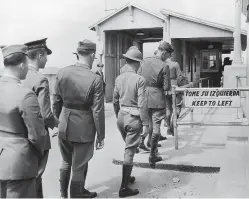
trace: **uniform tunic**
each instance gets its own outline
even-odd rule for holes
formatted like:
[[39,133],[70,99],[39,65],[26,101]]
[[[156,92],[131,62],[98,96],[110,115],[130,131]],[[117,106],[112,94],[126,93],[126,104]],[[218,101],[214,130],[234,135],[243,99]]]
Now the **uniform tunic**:
[[150,130],[154,132],[152,133],[159,134],[160,134],[160,128],[161,122],[165,116],[165,95],[167,95],[169,90],[171,89],[170,76],[169,66],[164,62],[158,56],[154,56],[154,57],[145,58],[141,65],[139,73],[142,76],[146,79],[146,90],[147,102],[149,110],[150,126]]
[[114,91],[113,100],[114,109],[118,119],[117,124],[122,137],[126,144],[125,151],[124,159],[124,164],[128,165],[132,164],[134,155],[137,147],[138,147],[140,139],[140,134],[143,125],[148,125],[149,123],[147,105],[145,94],[145,79],[141,76],[136,73],[130,65],[126,65],[126,71],[116,78]]
[[11,76],[3,76],[0,80],[0,90],[1,94],[0,103],[0,178],[1,182],[0,185],[1,193],[8,197],[15,198],[25,198],[29,197],[36,198],[35,183],[35,178],[38,173],[38,165],[39,159],[44,155],[44,147],[46,132],[43,120],[37,98],[34,92],[29,89],[22,86],[20,80]]
[[64,164],[61,169],[69,171],[72,164],[73,174],[72,181],[85,181],[85,171],[87,170],[88,162],[93,157],[95,135],[97,131],[97,140],[102,141],[105,137],[105,120],[104,107],[103,84],[101,78],[90,70],[89,66],[83,64],[79,62],[74,65],[63,68],[58,72],[55,85],[55,93],[53,103],[53,109],[56,116],[59,117],[60,122],[58,127],[59,133],[59,144]]

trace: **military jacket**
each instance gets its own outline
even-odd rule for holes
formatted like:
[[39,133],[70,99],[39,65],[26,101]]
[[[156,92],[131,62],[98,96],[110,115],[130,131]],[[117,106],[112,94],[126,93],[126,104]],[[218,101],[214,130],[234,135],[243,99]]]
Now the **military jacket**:
[[91,71],[88,66],[79,62],[74,65],[66,67],[60,70],[57,75],[55,85],[55,93],[53,103],[53,109],[56,116],[59,117],[60,122],[58,127],[59,131],[59,136],[64,139],[71,141],[78,142],[93,142],[97,131],[97,137],[101,142],[105,137],[105,122],[104,103],[103,86],[103,82],[100,77]]
[[176,81],[178,78],[181,72],[181,70],[179,64],[176,62],[171,60],[171,58],[169,58],[166,60],[166,64],[169,66],[170,74],[171,84],[173,85],[177,85]]
[[114,109],[117,116],[119,110],[121,106],[131,107],[135,107],[139,108],[140,112],[140,117],[142,121],[143,125],[148,125],[148,119],[147,100],[145,91],[145,79],[141,76],[137,74],[136,73],[128,64],[126,67],[126,71],[117,77],[114,90],[113,99]]
[[51,109],[50,93],[49,88],[49,83],[47,78],[34,68],[29,66],[29,70],[25,80],[22,82],[24,86],[28,87],[36,93],[40,107],[42,116],[43,116],[45,127],[47,130],[47,139],[45,148],[48,150],[51,148],[51,143],[48,128],[54,129],[53,128],[55,127],[56,123],[54,116]]
[[165,108],[165,95],[167,95],[169,90],[171,89],[170,76],[169,66],[164,62],[157,56],[146,58],[145,58],[141,65],[141,66],[138,73],[139,74],[145,78],[146,82],[146,95],[148,100],[147,102],[148,104],[148,108],[158,108],[160,109]]
[[46,132],[42,116],[41,116],[39,104],[35,93],[29,89],[23,87],[17,78],[10,76],[3,76],[0,80],[0,91],[1,95],[0,100],[0,180],[21,180],[35,177],[38,173],[38,160],[43,156]]

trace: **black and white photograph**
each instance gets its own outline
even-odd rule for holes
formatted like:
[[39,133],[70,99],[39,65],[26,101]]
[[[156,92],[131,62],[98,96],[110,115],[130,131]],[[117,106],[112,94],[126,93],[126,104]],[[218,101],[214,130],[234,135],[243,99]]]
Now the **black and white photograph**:
[[0,159],[0,198],[206,198],[249,198],[249,35],[249,0],[82,0],[0,0]]

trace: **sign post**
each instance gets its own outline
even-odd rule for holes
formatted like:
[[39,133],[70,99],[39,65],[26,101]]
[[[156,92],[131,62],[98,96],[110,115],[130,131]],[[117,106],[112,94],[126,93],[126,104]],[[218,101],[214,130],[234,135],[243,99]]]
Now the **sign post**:
[[174,86],[172,86],[172,93],[173,109],[173,125],[174,131],[175,145],[175,149],[178,150],[178,134],[177,123],[177,119],[176,104],[176,87]]

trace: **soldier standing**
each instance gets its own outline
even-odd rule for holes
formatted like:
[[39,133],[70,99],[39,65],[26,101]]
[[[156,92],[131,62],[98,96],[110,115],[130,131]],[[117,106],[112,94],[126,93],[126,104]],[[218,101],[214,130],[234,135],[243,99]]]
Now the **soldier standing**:
[[49,88],[49,84],[48,79],[39,72],[39,69],[43,69],[45,67],[47,60],[47,56],[52,54],[52,51],[46,46],[46,42],[47,38],[44,39],[30,42],[29,42],[24,45],[28,46],[29,66],[29,70],[25,80],[23,82],[24,86],[29,88],[35,92],[37,96],[41,111],[42,116],[44,120],[45,128],[47,132],[46,140],[45,151],[44,155],[39,164],[39,170],[37,178],[37,192],[38,198],[43,198],[42,179],[42,175],[44,172],[47,164],[49,153],[50,148],[51,150],[51,145],[49,133],[48,128],[52,129],[58,125],[58,120],[54,116],[51,110],[50,93]]
[[[148,147],[152,146],[151,147],[149,159],[151,166],[154,166],[155,163],[162,160],[162,158],[156,155],[159,140],[167,139],[161,135],[160,129],[161,123],[165,116],[165,97],[168,93],[171,88],[169,66],[164,61],[171,55],[168,51],[171,45],[163,40],[158,47],[157,55],[149,58],[145,58],[141,65],[141,69],[140,73],[146,80],[146,95],[148,99],[149,119],[150,119],[149,124],[149,136],[147,144]],[[139,148],[144,148],[144,140],[147,134],[143,134]]]
[[122,181],[121,186],[119,192],[119,197],[124,197],[137,195],[140,192],[136,189],[132,189],[128,187],[128,183],[132,183],[135,181],[135,177],[131,177],[131,174],[133,166],[133,158],[140,141],[140,134],[142,130],[147,131],[149,123],[148,122],[148,114],[146,101],[145,94],[145,80],[141,75],[136,74],[140,66],[140,62],[142,61],[142,53],[138,49],[130,48],[124,56],[126,59],[126,71],[117,77],[115,84],[113,99],[113,104],[117,119],[117,125],[122,137],[126,144],[125,148],[124,161],[122,176]]
[[97,69],[96,74],[100,76],[102,81],[103,81],[103,88],[105,94],[105,89],[106,83],[105,85],[103,70],[104,64],[100,63],[97,64]]
[[[177,78],[178,80],[180,73],[181,75],[181,70],[179,64],[175,61],[173,61],[171,56],[173,52],[174,51],[170,45],[169,45],[167,49],[167,51],[169,54],[169,56],[167,60],[166,59],[166,64],[169,66],[170,74],[171,85],[173,85],[177,86]],[[173,109],[172,96],[170,92],[166,96],[166,113],[164,122],[164,126],[167,126],[167,134],[169,135],[173,135],[173,129],[171,125],[170,124],[171,118],[173,113]]]
[[96,149],[102,149],[104,145],[105,131],[104,99],[103,90],[103,83],[100,77],[91,71],[93,61],[94,61],[96,49],[96,44],[88,40],[85,40],[79,43],[77,51],[80,60],[74,65],[61,69],[57,75],[55,86],[55,98],[53,104],[54,113],[59,118],[60,122],[58,127],[59,133],[58,140],[63,161],[60,171],[60,179],[61,197],[65,198],[68,197],[67,192],[70,178],[71,166],[72,168],[72,176],[70,188],[70,192],[71,198],[93,198],[97,196],[97,192],[91,192],[85,189],[85,184],[88,167],[88,163],[92,157],[94,152],[94,143],[96,132],[97,130]]
[[46,133],[37,98],[34,92],[27,88],[21,86],[21,80],[25,79],[28,69],[27,50],[27,46],[23,45],[13,45],[2,48],[5,68],[4,73],[0,80],[0,90],[1,94],[0,103],[0,198],[37,198],[36,187],[36,178],[39,168],[39,160],[44,156],[44,141]]

